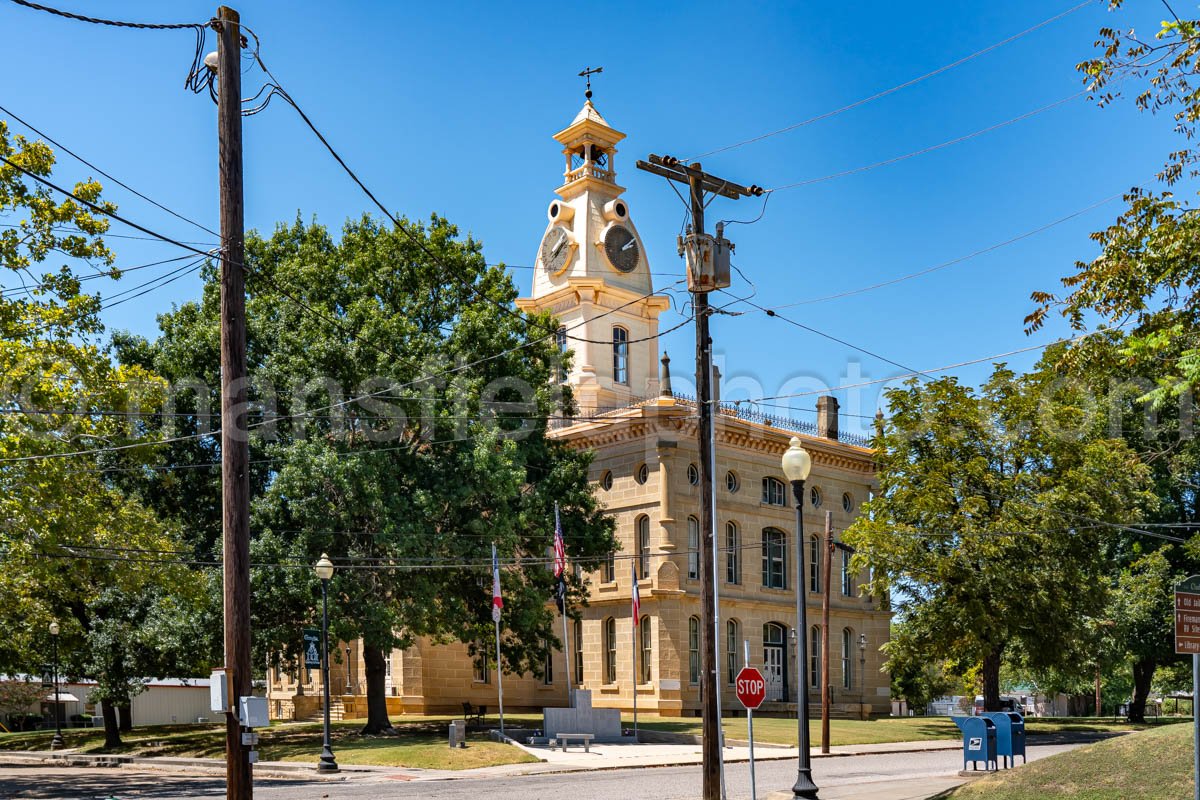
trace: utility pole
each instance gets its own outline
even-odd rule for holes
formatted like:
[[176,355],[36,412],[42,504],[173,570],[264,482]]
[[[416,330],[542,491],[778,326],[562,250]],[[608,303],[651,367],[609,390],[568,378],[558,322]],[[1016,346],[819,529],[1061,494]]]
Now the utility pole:
[[637,161],[637,168],[690,187],[691,232],[680,247],[688,252],[688,284],[692,292],[696,335],[696,377],[699,424],[697,432],[701,491],[701,585],[702,622],[701,629],[702,768],[702,800],[721,800],[721,721],[718,715],[718,695],[721,683],[716,656],[716,584],[714,483],[715,455],[713,420],[711,353],[708,292],[728,285],[729,253],[718,225],[718,236],[715,240],[704,233],[705,192],[733,199],[748,196],[761,196],[765,191],[758,186],[744,187],[705,173],[699,163],[686,164],[673,157],[650,155],[647,161]]
[[239,717],[239,698],[251,694],[250,584],[249,559],[249,456],[247,418],[245,289],[244,284],[244,228],[241,97],[241,44],[240,17],[237,11],[221,5],[216,12],[217,52],[220,218],[222,246],[220,259],[222,524],[223,528],[224,629],[225,668],[228,684],[227,737],[226,742],[227,800],[251,800],[253,792],[249,747],[242,743],[242,726]]
[[830,711],[831,693],[829,677],[830,635],[831,566],[834,550],[832,523],[832,511],[825,510],[825,534],[823,568],[822,638],[821,673],[821,751],[824,755],[830,752]]

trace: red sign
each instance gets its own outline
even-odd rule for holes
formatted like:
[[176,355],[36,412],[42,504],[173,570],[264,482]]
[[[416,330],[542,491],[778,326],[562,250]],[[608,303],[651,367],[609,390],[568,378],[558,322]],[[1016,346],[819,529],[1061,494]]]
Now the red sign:
[[1192,576],[1176,586],[1175,597],[1175,652],[1179,654],[1200,654],[1200,577]]
[[758,708],[765,700],[766,686],[764,677],[756,668],[747,666],[741,669],[736,677],[735,686],[736,696],[745,708],[752,710]]

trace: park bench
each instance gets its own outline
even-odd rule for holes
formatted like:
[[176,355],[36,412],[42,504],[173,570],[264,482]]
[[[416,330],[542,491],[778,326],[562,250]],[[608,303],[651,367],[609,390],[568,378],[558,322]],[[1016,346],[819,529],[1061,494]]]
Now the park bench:
[[560,733],[556,734],[556,738],[550,738],[549,745],[551,750],[555,749],[556,745],[561,746],[563,752],[568,751],[568,743],[571,741],[577,741],[583,744],[585,752],[590,752],[590,744],[594,738],[594,734],[584,733]]
[[487,705],[473,706],[470,702],[464,701],[462,704],[463,712],[468,724],[473,723],[480,727],[483,723],[483,719],[486,715],[487,709]]

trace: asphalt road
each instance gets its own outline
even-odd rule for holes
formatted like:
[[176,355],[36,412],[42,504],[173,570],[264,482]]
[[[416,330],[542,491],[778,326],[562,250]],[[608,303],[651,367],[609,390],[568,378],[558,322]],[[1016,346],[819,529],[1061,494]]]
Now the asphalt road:
[[[447,781],[406,781],[369,776],[338,782],[295,780],[256,780],[255,797],[264,800],[286,800],[414,798],[513,800],[624,800],[635,797],[657,800],[695,800],[701,791],[699,766],[628,769],[497,778],[486,777]],[[168,798],[224,798],[224,780],[212,777],[174,775],[118,769],[51,768],[2,766],[0,770],[0,799],[102,800],[164,800]],[[815,759],[813,770],[814,780],[820,787],[888,785],[898,780],[952,774],[961,768],[961,755],[957,750]],[[760,799],[773,791],[789,788],[795,777],[795,761],[770,761],[757,764],[757,793]],[[729,800],[749,800],[749,766],[736,764],[726,767]],[[1030,761],[1070,749],[1080,745],[1030,746]]]

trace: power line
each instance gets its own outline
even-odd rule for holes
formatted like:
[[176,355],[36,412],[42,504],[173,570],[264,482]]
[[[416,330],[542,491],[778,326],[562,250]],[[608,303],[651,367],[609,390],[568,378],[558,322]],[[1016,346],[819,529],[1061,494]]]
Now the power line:
[[209,23],[144,23],[112,20],[82,15],[24,0],[10,0],[15,4],[62,17],[83,22],[108,26],[138,29],[165,30],[190,29],[204,29]]
[[43,132],[10,110],[0,104],[0,111],[16,120],[30,130],[56,147],[138,197],[175,217],[219,238],[221,234],[187,217],[156,201],[118,179]]
[[[796,327],[852,349],[859,352],[905,370],[912,372],[916,375],[931,380],[930,376],[924,373],[872,351],[853,344],[837,337],[779,314],[774,310],[760,305],[746,298],[740,298],[739,300],[763,312],[769,317],[776,318]],[[725,290],[721,290],[725,294],[729,294]]]
[[828,119],[922,82],[982,56],[1034,32],[1092,4],[1099,0],[1085,0],[1085,1],[1018,33],[925,74],[836,109],[787,126],[783,128],[702,153],[684,160],[690,162],[757,142],[798,129],[822,120]]
[[1018,116],[952,139],[911,152],[866,165],[815,178],[807,179],[775,187],[768,191],[773,192],[783,191],[819,183],[868,171],[900,162],[963,142],[1016,123],[1053,109],[1070,101],[1086,95],[1088,91],[1084,90]]
[[1112,195],[1065,216],[1002,241],[977,250],[965,255],[907,274],[873,284],[824,296],[772,306],[775,310],[829,301],[864,293],[903,282],[944,269],[989,253],[1028,238],[1071,220],[1124,196],[1124,191]]
[[1109,333],[1122,325],[1111,328],[1103,328],[1066,339],[1062,339],[1017,349],[980,358],[973,359],[922,371],[911,371],[905,374],[870,380],[818,390],[765,396],[741,400],[747,403],[761,403],[768,400],[775,400],[809,396],[880,384],[902,379],[929,375],[1033,351],[1044,349],[1057,344],[1067,344],[1079,341],[1096,335]]
[[[80,282],[104,278],[115,280],[127,273],[194,258],[191,253],[182,256],[151,262],[130,267],[113,267],[106,271],[99,272],[95,274],[82,276],[70,275],[72,279]],[[25,286],[0,290],[0,298],[20,294],[30,295],[39,290],[52,290],[51,282],[41,281],[31,287]],[[112,275],[113,271],[120,275]]]

